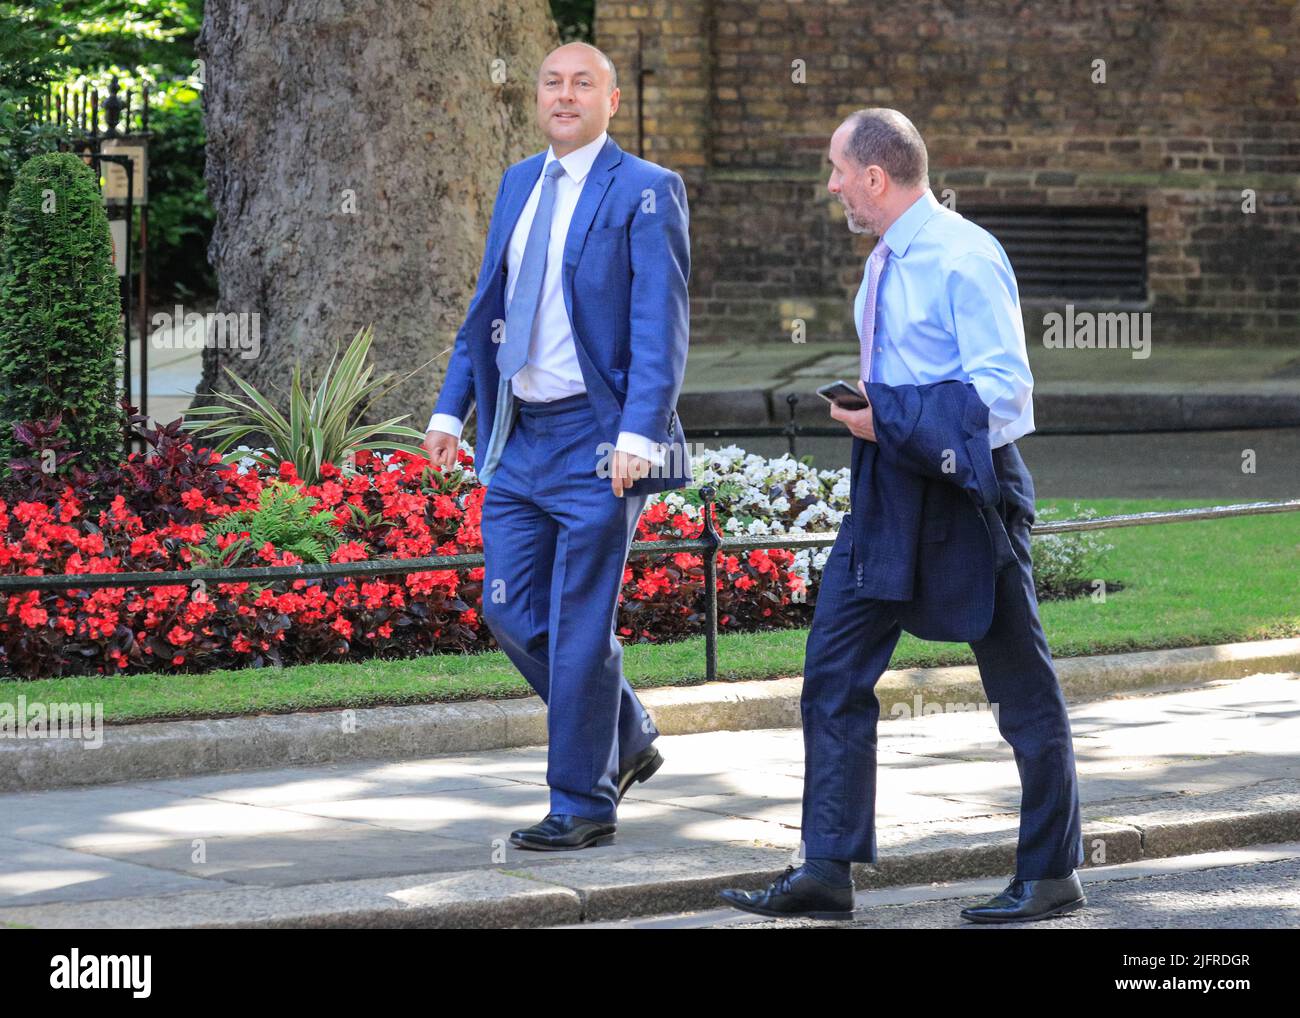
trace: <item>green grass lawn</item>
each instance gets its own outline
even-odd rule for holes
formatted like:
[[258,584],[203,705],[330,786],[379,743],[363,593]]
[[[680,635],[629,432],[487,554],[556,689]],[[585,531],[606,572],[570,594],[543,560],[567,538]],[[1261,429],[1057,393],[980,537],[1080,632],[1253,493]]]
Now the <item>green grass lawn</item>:
[[[1300,514],[1274,515],[1112,530],[1104,538],[1114,546],[1101,570],[1102,578],[1124,584],[1101,604],[1087,598],[1043,603],[1040,611],[1053,654],[1058,657],[1300,636]],[[0,704],[24,694],[28,701],[103,703],[105,720],[120,721],[283,712],[306,709],[524,696],[532,692],[502,653],[467,656],[441,655],[405,660],[220,671],[202,675],[139,675],[8,682],[0,684]],[[733,681],[800,674],[807,630],[720,636],[718,677]],[[625,647],[625,671],[634,687],[687,685],[704,682],[703,638],[665,645],[637,645]],[[967,645],[923,642],[905,634],[892,661],[893,668],[972,663],[973,657]],[[1105,499],[1085,503],[1104,515],[1193,506],[1201,502]]]

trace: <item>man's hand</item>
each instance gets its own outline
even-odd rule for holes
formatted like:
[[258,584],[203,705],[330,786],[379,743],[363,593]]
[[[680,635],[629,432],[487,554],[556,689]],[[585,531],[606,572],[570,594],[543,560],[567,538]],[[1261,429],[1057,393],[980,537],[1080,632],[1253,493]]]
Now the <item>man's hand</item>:
[[636,481],[648,475],[651,465],[650,461],[641,457],[622,451],[615,451],[611,463],[611,481],[613,492],[616,497],[622,497],[625,489],[629,487]]
[[[870,406],[860,410],[852,411],[845,410],[832,403],[830,407],[830,413],[833,418],[845,424],[853,435],[867,441],[876,442],[876,435],[874,429],[873,412]],[[864,382],[860,378],[857,385],[865,398],[866,394]]]
[[434,465],[445,470],[457,463],[457,456],[459,441],[457,437],[446,432],[431,430],[426,433],[424,441],[424,446],[429,458]]

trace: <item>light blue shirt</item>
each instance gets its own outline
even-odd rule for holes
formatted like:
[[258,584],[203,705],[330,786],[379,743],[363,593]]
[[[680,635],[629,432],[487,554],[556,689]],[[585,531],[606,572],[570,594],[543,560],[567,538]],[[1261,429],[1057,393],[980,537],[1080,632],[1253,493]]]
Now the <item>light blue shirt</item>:
[[[1034,430],[1031,375],[1015,276],[1004,249],[990,233],[940,204],[928,189],[883,234],[890,251],[878,285],[875,332],[870,381],[893,385],[919,385],[952,379],[970,382],[989,410],[990,447],[997,448]],[[860,341],[867,279],[865,273],[854,303],[854,317]]]

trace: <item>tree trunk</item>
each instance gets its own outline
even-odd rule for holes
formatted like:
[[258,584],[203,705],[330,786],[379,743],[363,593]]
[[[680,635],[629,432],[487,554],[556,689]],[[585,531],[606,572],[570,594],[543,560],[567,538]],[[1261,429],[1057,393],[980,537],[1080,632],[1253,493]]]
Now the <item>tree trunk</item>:
[[219,277],[219,314],[258,314],[260,350],[252,357],[209,331],[196,405],[214,402],[213,393],[236,391],[223,368],[229,367],[273,399],[282,413],[295,361],[317,378],[337,346],[343,350],[359,328],[373,322],[375,372],[405,375],[439,354],[436,361],[371,407],[368,423],[409,414],[404,423],[423,431],[445,372],[449,350],[472,295],[497,186],[504,168],[545,144],[535,125],[535,77],[542,58],[558,42],[545,0],[479,0],[473,3],[412,0],[207,0],[197,51],[203,60],[207,188],[217,216],[208,257]]

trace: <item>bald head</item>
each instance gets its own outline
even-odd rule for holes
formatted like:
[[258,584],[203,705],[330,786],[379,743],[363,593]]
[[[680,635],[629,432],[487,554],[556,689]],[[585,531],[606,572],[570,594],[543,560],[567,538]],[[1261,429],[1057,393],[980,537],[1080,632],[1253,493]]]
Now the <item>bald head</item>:
[[617,74],[611,59],[603,51],[592,45],[582,42],[571,42],[557,48],[548,54],[542,65],[542,73],[544,73],[550,62],[564,51],[581,50],[602,64],[608,76],[606,94],[611,93],[617,86]]
[[618,109],[620,95],[612,62],[602,51],[586,43],[574,42],[559,47],[547,55],[540,68],[537,84],[537,121],[558,158],[595,140],[608,129],[609,121]]

